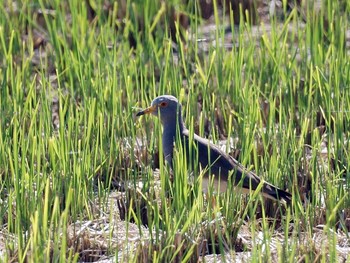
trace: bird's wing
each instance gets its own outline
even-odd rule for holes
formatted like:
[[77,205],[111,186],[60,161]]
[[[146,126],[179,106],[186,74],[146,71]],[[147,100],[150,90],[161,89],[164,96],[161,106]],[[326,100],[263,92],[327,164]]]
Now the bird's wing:
[[208,164],[208,167],[213,174],[220,175],[222,180],[228,180],[229,175],[232,173],[233,183],[241,185],[244,188],[251,189],[255,190],[258,186],[260,184],[261,180],[256,174],[248,170],[236,160],[224,152],[219,148],[208,140],[201,137],[197,135],[194,135],[194,141],[200,155],[199,160],[201,164]]
[[[247,169],[235,159],[224,152],[219,148],[208,140],[194,134],[193,137],[192,148],[198,155],[198,161],[203,168],[211,169],[209,173],[220,176],[220,180],[228,181],[231,174],[233,183],[240,186],[245,189],[250,190],[255,190],[258,188],[262,181],[255,173]],[[265,181],[263,183],[261,190],[264,196],[276,200],[283,199],[289,203],[291,199],[291,195],[287,192],[284,191]],[[187,129],[183,134],[187,149],[192,149],[189,146],[189,133]]]
[[[261,180],[257,175],[243,167],[240,163],[230,156],[224,152],[219,148],[208,140],[201,137],[195,134],[193,136],[192,145],[190,145],[189,138],[189,132],[190,131],[186,130],[182,132],[184,137],[183,139],[187,149],[192,149],[192,152],[195,159],[198,158],[198,161],[202,169],[208,169],[210,174],[214,174],[220,177],[221,180],[227,181],[232,173],[233,183],[238,184],[245,188],[252,188],[253,190],[257,188]],[[195,156],[196,153],[199,156]]]

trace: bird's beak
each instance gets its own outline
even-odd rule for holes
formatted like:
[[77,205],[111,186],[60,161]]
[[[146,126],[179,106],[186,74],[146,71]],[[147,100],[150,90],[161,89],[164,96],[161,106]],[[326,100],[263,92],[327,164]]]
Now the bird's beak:
[[158,106],[155,105],[151,106],[137,113],[136,116],[142,116],[140,115],[150,114],[156,111],[157,107]]

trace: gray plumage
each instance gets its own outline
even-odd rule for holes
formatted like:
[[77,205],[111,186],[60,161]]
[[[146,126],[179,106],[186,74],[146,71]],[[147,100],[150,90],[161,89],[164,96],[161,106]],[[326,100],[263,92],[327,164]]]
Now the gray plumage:
[[[257,189],[262,182],[261,193],[266,197],[275,200],[281,200],[287,203],[291,203],[291,194],[280,189],[268,183],[263,181],[254,173],[246,169],[236,160],[225,153],[215,145],[200,136],[193,134],[192,148],[189,145],[190,136],[189,131],[185,126],[182,117],[181,106],[176,98],[170,95],[163,95],[154,99],[150,107],[137,113],[137,116],[148,114],[159,115],[163,128],[163,134],[162,138],[164,158],[172,168],[172,161],[174,149],[174,143],[176,138],[180,138],[183,148],[188,155],[189,149],[193,149],[199,155],[191,159],[199,162],[189,164],[194,168],[201,169],[205,169],[206,173],[203,177],[203,190],[206,191],[209,184],[209,177],[214,176],[214,186],[218,188],[221,192],[226,191],[230,176],[233,184],[240,186],[244,192],[248,193]],[[181,136],[177,137],[177,130]]]

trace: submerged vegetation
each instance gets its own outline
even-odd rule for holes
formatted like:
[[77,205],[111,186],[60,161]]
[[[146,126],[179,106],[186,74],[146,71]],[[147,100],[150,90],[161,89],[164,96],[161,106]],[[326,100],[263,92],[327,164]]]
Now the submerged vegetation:
[[[215,1],[53,1],[38,0],[8,1],[0,2],[0,178],[0,262],[127,262],[188,262],[224,260],[229,261],[348,262],[350,251],[350,155],[349,133],[350,129],[350,7],[348,1]],[[163,94],[173,94],[183,104],[184,120],[191,131],[208,138],[261,177],[294,195],[289,208],[254,194],[243,196],[234,189],[222,195],[203,196],[197,176],[189,175],[180,146],[174,160],[174,173],[168,170],[162,159],[161,126],[157,118],[143,117],[139,120],[134,116],[138,109],[148,106],[153,98]]]

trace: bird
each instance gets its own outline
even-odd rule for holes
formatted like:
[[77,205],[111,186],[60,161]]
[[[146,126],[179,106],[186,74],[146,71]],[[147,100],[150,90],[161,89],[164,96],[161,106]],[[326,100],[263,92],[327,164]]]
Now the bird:
[[[292,200],[291,194],[263,180],[252,171],[247,169],[235,159],[227,154],[214,144],[207,139],[201,137],[194,133],[192,135],[185,125],[182,115],[182,108],[177,98],[171,95],[162,95],[155,98],[149,107],[138,112],[135,116],[140,116],[148,114],[159,116],[163,127],[162,140],[164,159],[173,170],[173,161],[174,149],[176,140],[180,140],[181,145],[188,155],[191,148],[197,150],[198,158],[192,158],[192,166],[201,169],[204,173],[202,180],[202,188],[204,192],[208,191],[210,183],[220,192],[225,192],[228,188],[231,181],[236,187],[240,187],[243,193],[251,193],[257,190],[266,198],[274,200],[286,204],[290,204]],[[176,135],[178,131],[180,136]],[[191,141],[193,145],[190,145]]]

